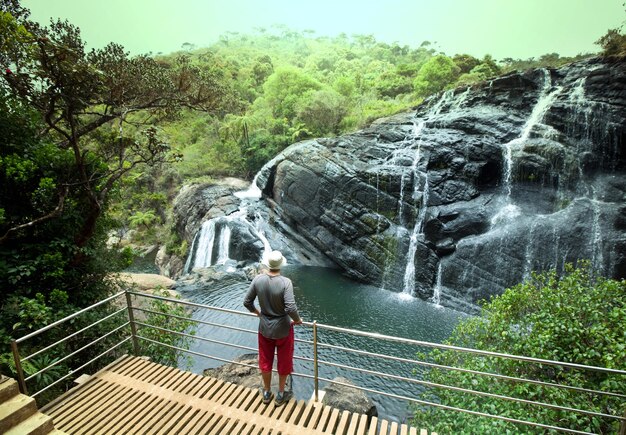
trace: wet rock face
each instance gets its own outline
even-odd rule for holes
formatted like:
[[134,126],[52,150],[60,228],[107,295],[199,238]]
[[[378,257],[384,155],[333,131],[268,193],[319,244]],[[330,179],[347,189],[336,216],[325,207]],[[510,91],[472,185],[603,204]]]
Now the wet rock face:
[[624,220],[626,155],[626,62],[606,63],[594,59],[555,70],[534,70],[519,74],[515,73],[469,89],[458,89],[432,98],[413,111],[377,121],[368,128],[339,138],[311,140],[295,144],[273,160],[260,173],[258,184],[279,217],[302,237],[333,260],[354,278],[428,299],[439,293],[442,303],[453,306],[474,303],[519,282],[533,270],[555,268],[561,271],[565,263],[587,258],[604,276],[625,277],[626,263]]

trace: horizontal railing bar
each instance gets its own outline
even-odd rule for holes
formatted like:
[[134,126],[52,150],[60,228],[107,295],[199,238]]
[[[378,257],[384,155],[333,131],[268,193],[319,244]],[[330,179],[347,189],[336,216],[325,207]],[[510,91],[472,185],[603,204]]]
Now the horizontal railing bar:
[[513,423],[526,425],[565,432],[583,435],[596,435],[594,433],[565,428],[527,421],[515,419],[507,417],[459,408],[441,404],[434,402],[430,402],[405,396],[375,390],[321,377],[318,378],[331,383],[353,388],[373,394],[377,394],[401,400],[413,402],[421,405],[437,407],[447,410],[461,412],[482,417],[503,420]]
[[354,367],[332,362],[318,360],[320,364],[359,372],[386,378],[403,381],[435,388],[445,389],[453,391],[466,393],[479,396],[516,402],[534,406],[539,406],[552,409],[599,417],[622,420],[622,417],[609,414],[605,414],[597,412],[562,406],[543,402],[539,402],[491,393],[436,383],[379,372],[361,368]]
[[[538,358],[515,355],[503,353],[473,349],[450,345],[440,344],[397,337],[388,336],[381,334],[362,331],[353,329],[343,328],[317,323],[317,327],[331,331],[347,333],[371,338],[421,346],[481,355],[495,357],[504,358],[528,362],[586,370],[613,374],[626,375],[626,370],[612,369],[573,363],[562,362]],[[308,324],[312,325],[312,323],[306,322]]]
[[[198,319],[190,319],[190,318],[173,314],[158,312],[156,311],[138,307],[133,307],[134,310],[136,310],[148,313],[165,316],[166,317],[172,317],[181,320],[193,322],[211,326],[220,327],[227,329],[239,331],[248,333],[257,334],[259,329],[253,330],[242,328],[232,326],[218,323],[210,322]],[[296,338],[295,342],[301,343],[312,344],[314,343],[311,341]]]
[[[199,340],[212,343],[254,352],[254,353],[258,353],[258,349],[252,347],[230,343],[224,342],[219,340],[211,339],[207,338],[176,331],[152,325],[137,321],[135,323],[144,327],[153,328],[165,332],[171,333],[176,335]],[[299,360],[310,362],[314,361],[310,358],[294,355],[293,358]],[[137,336],[144,338],[148,338],[139,335]]]
[[[258,366],[256,366],[236,361],[222,358],[205,354],[171,345],[141,336],[137,336],[137,338],[159,345],[194,355],[223,362],[236,364],[244,366],[258,369]],[[292,375],[308,378],[313,378],[313,376],[292,372]],[[277,372],[274,368],[272,371],[276,373]]]
[[[588,370],[613,374],[626,375],[626,370],[612,369],[572,363],[562,362],[538,358],[522,356],[496,352],[473,349],[450,345],[440,344],[391,336],[352,329],[339,327],[317,323],[318,328],[372,338],[383,340],[408,344],[419,346],[476,354],[480,355],[511,359],[534,363],[566,367],[577,369]],[[228,309],[170,298],[129,291],[129,293],[138,296],[191,306],[202,308],[211,309],[217,311],[253,317],[257,317],[256,314],[237,310]],[[302,322],[306,326],[313,326],[313,322]]]
[[25,379],[27,381],[57,365],[88,348],[123,328],[131,324],[130,322],[126,322],[102,336],[82,347],[60,359],[54,363],[47,366],[35,373]]
[[20,338],[16,339],[16,343],[20,343],[31,338],[36,336],[52,328],[61,324],[97,307],[109,302],[114,299],[119,297],[126,292],[122,291],[90,306],[65,317],[65,318],[58,320],[40,329]]
[[233,326],[216,323],[201,320],[197,319],[190,319],[187,317],[172,314],[164,313],[137,307],[133,307],[133,309],[144,312],[163,316],[176,318],[182,320],[189,321],[211,326],[222,327],[228,329],[244,332],[256,334],[259,330],[253,330],[241,328]]
[[94,358],[76,369],[72,370],[66,375],[42,389],[35,393],[30,396],[35,397],[58,383],[67,378],[78,372],[87,366],[108,353],[120,346],[133,338],[130,336],[128,337],[109,349]]
[[491,377],[515,382],[528,383],[550,387],[570,390],[592,394],[615,397],[626,398],[625,394],[603,391],[593,390],[585,388],[568,385],[557,384],[548,382],[510,376],[455,367],[443,365],[405,358],[376,353],[323,343],[318,343],[318,347],[322,347],[337,350],[368,356],[386,359],[400,362],[411,363],[431,368],[443,369],[453,371]]
[[125,307],[95,322],[68,336],[30,355],[26,357],[22,358],[22,361],[27,361],[27,360],[36,356],[50,349],[59,344],[60,344],[77,335],[113,317],[116,315],[127,311],[127,307]]
[[152,325],[137,321],[135,323],[144,327],[156,329],[165,332],[171,333],[176,335],[193,339],[197,339],[203,341],[237,348],[245,350],[251,350],[255,352],[258,350],[251,347],[224,342],[219,340],[211,339],[204,337],[194,335],[168,329]]
[[200,308],[204,308],[213,310],[223,312],[240,315],[251,317],[258,317],[254,313],[217,307],[203,304],[200,304],[183,300],[176,299],[159,296],[131,291],[128,291],[130,294],[151,299],[154,299],[184,305]]

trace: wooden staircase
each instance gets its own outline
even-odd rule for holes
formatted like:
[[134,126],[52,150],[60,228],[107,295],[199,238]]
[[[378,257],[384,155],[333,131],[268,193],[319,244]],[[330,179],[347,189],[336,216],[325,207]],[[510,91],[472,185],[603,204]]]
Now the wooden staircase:
[[52,418],[38,411],[35,399],[20,393],[16,381],[10,378],[2,377],[0,380],[0,433],[7,435],[42,435],[46,434],[61,435],[66,433],[55,429]]

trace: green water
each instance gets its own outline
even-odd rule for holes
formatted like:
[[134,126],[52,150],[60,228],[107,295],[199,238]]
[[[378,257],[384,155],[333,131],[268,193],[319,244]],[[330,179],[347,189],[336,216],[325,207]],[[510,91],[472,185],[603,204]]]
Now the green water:
[[[302,318],[306,321],[352,329],[423,341],[440,342],[446,339],[464,314],[400,294],[351,281],[332,269],[300,266],[287,266],[282,273],[293,280],[296,300]],[[320,329],[318,335],[319,342],[382,354],[414,359],[417,352],[423,348]],[[420,378],[419,366],[360,355],[319,346],[319,360],[393,374]],[[248,283],[232,282],[225,284],[181,289],[184,298],[200,303],[244,311],[242,303]],[[371,375],[320,364],[319,376],[329,379],[342,376],[363,387],[418,398],[422,390],[420,385],[401,383]],[[256,335],[205,325],[201,325],[196,334],[217,340],[256,348]],[[411,412],[405,402],[374,394],[369,394],[377,407],[380,416],[404,423]],[[194,312],[194,318],[256,330],[257,319],[204,310]],[[190,348],[195,351],[228,359],[251,351],[225,347],[221,345],[197,341]],[[300,399],[309,399],[313,390],[313,381],[295,375],[293,383],[294,394]],[[191,370],[200,374],[203,369],[219,366],[222,362],[194,356],[191,361]],[[295,355],[312,358],[312,345],[297,341]],[[296,340],[312,341],[312,328],[303,326],[296,328]],[[313,366],[309,361],[295,360],[296,373],[313,374]]]

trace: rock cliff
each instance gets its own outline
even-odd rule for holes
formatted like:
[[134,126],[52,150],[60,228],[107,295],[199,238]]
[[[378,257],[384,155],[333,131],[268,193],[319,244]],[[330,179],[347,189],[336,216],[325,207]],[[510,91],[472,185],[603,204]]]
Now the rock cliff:
[[376,121],[367,129],[341,137],[310,140],[293,145],[266,165],[256,181],[271,208],[285,226],[323,252],[353,278],[448,305],[473,304],[527,278],[532,270],[555,268],[561,271],[565,263],[588,259],[604,276],[626,277],[626,62],[607,63],[594,59],[557,69],[541,69],[511,74],[471,88],[451,90],[430,99],[412,111]]

